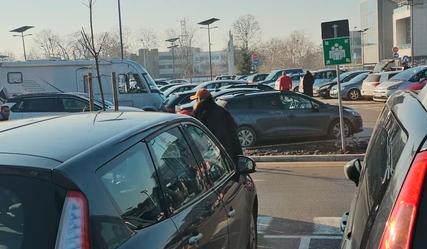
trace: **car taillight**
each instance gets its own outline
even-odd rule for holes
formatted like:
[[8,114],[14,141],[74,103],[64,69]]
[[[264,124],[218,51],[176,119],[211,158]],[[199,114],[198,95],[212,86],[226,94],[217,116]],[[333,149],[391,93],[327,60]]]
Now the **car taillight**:
[[394,207],[388,220],[386,226],[381,243],[380,249],[392,249],[396,248],[403,249],[409,249],[411,244],[412,237],[412,233],[416,219],[419,202],[424,182],[427,164],[427,152],[422,152],[417,155],[404,182]]
[[89,239],[88,218],[88,210],[87,203],[86,199],[81,192],[75,191],[68,191],[63,208],[60,222],[58,232],[55,249],[72,249],[70,248],[89,249],[90,247]]
[[377,86],[381,83],[377,82],[372,82],[371,85],[373,86]]
[[250,81],[247,82],[249,83],[254,83],[254,81],[252,80]]
[[193,111],[192,110],[184,109],[179,112],[181,114],[193,116]]

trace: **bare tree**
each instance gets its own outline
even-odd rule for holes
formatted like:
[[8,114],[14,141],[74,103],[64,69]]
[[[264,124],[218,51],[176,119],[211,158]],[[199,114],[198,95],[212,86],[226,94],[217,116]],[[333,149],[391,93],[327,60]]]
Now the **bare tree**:
[[250,14],[242,16],[236,20],[233,24],[233,33],[235,38],[238,45],[242,50],[254,52],[257,48],[261,41],[261,37],[262,31],[260,24],[256,19],[254,15]]
[[0,56],[1,56],[4,58],[0,58],[0,62],[5,61],[14,61],[16,60],[16,56],[14,52],[12,51],[8,51],[9,50],[5,51],[0,51]]
[[99,65],[99,59],[100,53],[102,50],[106,40],[108,36],[106,32],[103,38],[102,38],[98,49],[96,48],[93,21],[93,7],[96,1],[97,0],[88,0],[88,5],[84,4],[85,6],[89,8],[90,16],[90,35],[88,35],[85,31],[83,27],[81,33],[83,39],[84,45],[94,58],[96,67],[97,75],[98,82],[101,96],[103,107],[104,112],[105,110],[105,100],[103,90]]
[[197,36],[198,27],[194,25],[186,25],[186,33],[182,34],[180,30],[172,28],[169,28],[165,33],[166,39],[173,38],[181,38],[177,42],[179,46],[174,49],[176,56],[179,62],[179,65],[183,70],[181,75],[187,78],[190,78],[190,82],[194,76],[194,57],[200,50],[199,48],[202,44]]
[[[119,31],[115,29],[112,29],[107,36],[103,35],[98,35],[96,39],[100,42],[99,43],[103,42],[103,49],[100,54],[100,58],[107,59],[114,59],[121,58],[121,46],[119,36],[113,35],[119,33]],[[129,58],[130,55],[135,43],[133,38],[131,30],[128,28],[123,28],[122,32],[123,36],[123,44],[124,58]]]
[[41,31],[36,35],[34,40],[39,50],[42,51],[45,57],[59,57],[69,61],[70,57],[67,50],[68,47],[58,34],[49,29],[46,29]]

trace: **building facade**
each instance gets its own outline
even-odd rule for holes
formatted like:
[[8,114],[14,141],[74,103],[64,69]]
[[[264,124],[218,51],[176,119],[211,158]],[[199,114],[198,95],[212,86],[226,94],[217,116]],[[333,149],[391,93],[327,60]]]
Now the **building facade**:
[[361,36],[361,32],[355,31],[350,31],[350,36],[352,47],[351,45],[352,61],[353,67],[356,67],[354,68],[360,67],[360,66],[362,62],[362,55]]
[[[398,7],[394,10],[393,17],[393,34],[394,46],[398,47],[399,51],[398,53],[401,59],[405,55],[412,58],[411,43],[411,7],[403,4],[402,0]],[[415,0],[414,3],[419,4],[414,6],[413,13],[413,24],[414,42],[413,40],[414,48],[415,64],[425,64],[427,59],[427,27],[426,29],[427,21],[427,0]]]
[[374,64],[379,62],[381,60],[393,58],[392,49],[394,44],[393,37],[393,12],[398,6],[396,0],[361,0],[361,30],[367,29],[366,31],[361,33],[362,49],[362,59],[365,64]]
[[139,63],[139,64],[143,66],[150,75],[154,78],[159,78],[159,53],[158,49],[150,49],[152,50],[144,49],[139,49],[137,54],[131,54],[129,58],[129,59]]

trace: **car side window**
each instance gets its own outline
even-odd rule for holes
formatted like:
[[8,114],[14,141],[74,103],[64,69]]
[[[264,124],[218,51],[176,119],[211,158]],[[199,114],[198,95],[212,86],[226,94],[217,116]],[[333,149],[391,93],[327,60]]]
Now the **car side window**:
[[279,101],[279,99],[274,96],[264,96],[260,97],[256,97],[251,99],[252,108],[255,109],[282,109],[282,105]]
[[203,177],[203,171],[199,168],[187,142],[179,128],[174,128],[170,130],[162,133],[152,139],[149,143],[152,149],[155,162],[157,165],[157,170],[162,179],[167,200],[170,205],[168,209],[172,212],[184,206],[207,191],[207,183]]
[[364,164],[365,165],[363,174],[366,176],[366,184],[368,188],[370,199],[368,203],[372,206],[378,204],[384,193],[387,187],[389,182],[393,175],[402,152],[406,144],[408,137],[390,111],[385,110],[381,116],[380,121],[373,134],[367,152]]
[[53,97],[51,98],[37,98],[24,100],[22,104],[20,105],[19,110],[21,112],[63,112],[64,110],[62,102],[58,99]]
[[227,174],[230,171],[234,169],[234,167],[227,158],[227,157],[223,155],[219,147],[215,143],[204,131],[197,127],[193,125],[184,125],[185,129],[190,135],[199,152],[203,159],[204,165],[204,169],[210,181],[215,184],[221,180],[222,176]]
[[62,103],[63,103],[65,113],[66,112],[76,112],[89,111],[89,103],[83,101],[78,99],[72,98],[61,98]]
[[119,93],[124,94],[131,94],[146,93],[147,91],[145,79],[144,78],[144,82],[138,74],[132,74],[127,76],[129,77],[125,77],[125,75],[119,75]]
[[283,108],[286,110],[297,110],[312,109],[313,107],[312,102],[309,100],[303,97],[295,95],[287,95],[283,94],[281,96],[280,95],[283,106]]
[[158,178],[151,160],[146,144],[142,143],[138,143],[115,158],[99,169],[96,173],[97,177],[111,196],[123,220],[127,222],[131,228],[138,229],[144,228],[165,219],[164,204],[164,200]]

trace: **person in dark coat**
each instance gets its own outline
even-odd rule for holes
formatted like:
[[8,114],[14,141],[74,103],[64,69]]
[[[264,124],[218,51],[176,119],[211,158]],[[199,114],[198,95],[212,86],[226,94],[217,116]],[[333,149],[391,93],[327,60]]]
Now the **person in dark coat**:
[[195,95],[191,96],[191,99],[196,100],[194,107],[194,117],[203,123],[215,136],[224,147],[237,166],[237,155],[243,155],[243,151],[238,137],[238,127],[234,119],[228,111],[224,108],[216,104],[209,90],[203,88],[198,90]]
[[305,95],[313,97],[313,93],[314,77],[311,72],[307,70],[305,75],[303,79],[303,90]]

